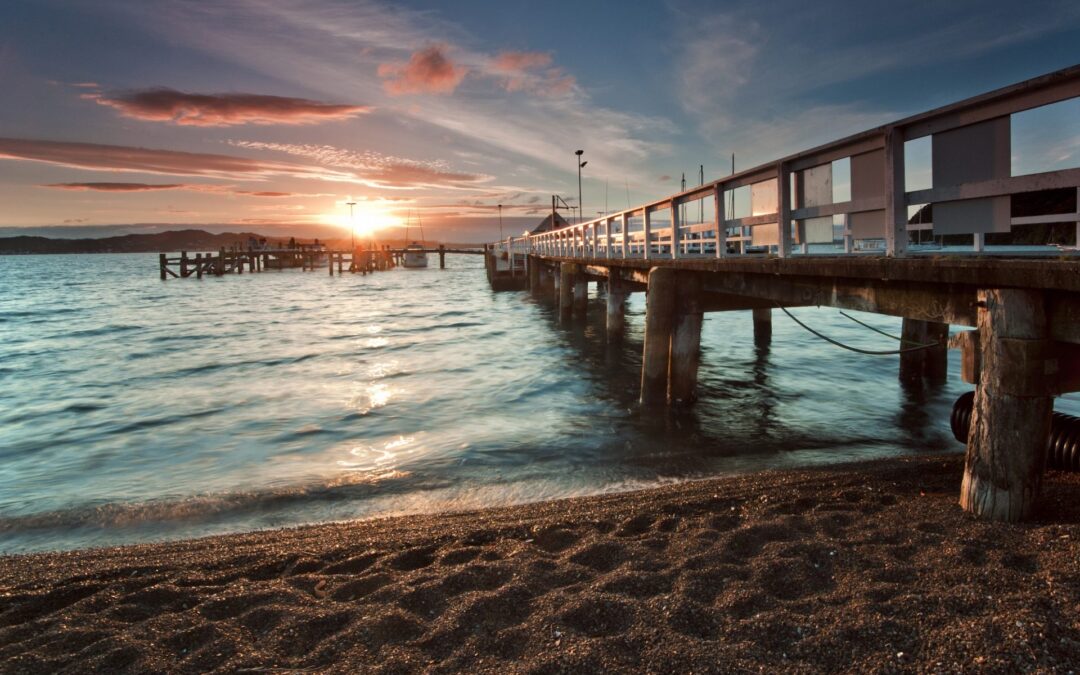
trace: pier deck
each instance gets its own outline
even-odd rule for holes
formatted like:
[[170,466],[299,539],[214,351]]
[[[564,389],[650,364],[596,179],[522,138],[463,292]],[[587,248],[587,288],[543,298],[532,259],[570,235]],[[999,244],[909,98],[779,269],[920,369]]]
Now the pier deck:
[[[586,309],[590,281],[604,284],[609,340],[618,340],[624,329],[624,302],[631,292],[647,292],[640,398],[643,407],[691,405],[695,397],[704,312],[752,310],[756,342],[770,340],[772,310],[811,305],[836,307],[904,317],[899,348],[877,354],[898,354],[903,381],[946,378],[948,347],[963,349],[962,377],[976,387],[960,501],[963,508],[983,518],[1016,521],[1030,515],[1041,483],[1054,396],[1080,389],[1080,167],[1012,176],[1011,115],[1080,97],[1080,66],[1075,66],[785,157],[661,199],[548,232],[505,239],[487,247],[492,287],[508,286],[492,270],[500,260],[516,282],[520,264],[526,288],[554,299],[565,322]],[[930,136],[933,186],[913,191],[906,188],[905,143]],[[841,161],[848,167],[849,198],[838,200],[832,186]],[[1002,238],[1031,243],[1032,232],[1045,238],[1034,245],[1000,247]],[[1026,212],[1030,203],[1051,203],[1050,211]],[[936,240],[930,252],[920,239],[928,231]],[[950,338],[949,325],[974,327]],[[967,241],[966,251],[957,250],[956,238]],[[734,209],[739,201],[750,206],[742,214]]]

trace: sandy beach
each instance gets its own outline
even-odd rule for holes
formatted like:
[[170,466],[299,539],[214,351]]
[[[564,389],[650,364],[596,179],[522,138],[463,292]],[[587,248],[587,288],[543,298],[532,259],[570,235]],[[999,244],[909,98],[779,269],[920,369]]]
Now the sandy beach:
[[326,525],[172,543],[0,558],[0,668],[5,672],[522,672],[527,673],[801,671],[1070,672],[1080,661],[1080,475],[1049,473],[1040,514],[1033,523],[1011,526],[973,521],[955,505],[963,460],[948,455],[721,478],[637,492],[477,512]]

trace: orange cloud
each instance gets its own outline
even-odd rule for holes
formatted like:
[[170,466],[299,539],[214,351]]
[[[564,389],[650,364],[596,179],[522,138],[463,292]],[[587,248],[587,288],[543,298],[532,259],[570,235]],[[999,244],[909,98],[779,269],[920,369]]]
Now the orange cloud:
[[183,183],[165,184],[158,184],[127,182],[69,182],[65,183],[44,184],[39,187],[77,191],[132,192],[175,190],[228,194],[265,198],[308,197],[330,197],[335,195],[328,193],[296,193],[280,191],[259,191],[236,189],[232,186],[224,185],[190,184]]
[[551,67],[553,57],[547,52],[523,52],[511,51],[498,54],[491,62],[491,70],[501,76],[503,88],[510,92],[525,91],[542,96],[561,97],[570,94],[576,86],[576,80],[573,76],[565,74],[560,68]]
[[265,125],[274,124],[300,125],[347,119],[369,112],[371,108],[367,106],[325,103],[306,99],[241,93],[207,94],[186,93],[166,88],[155,88],[107,95],[101,93],[83,94],[82,97],[117,110],[122,116],[145,121],[170,122],[184,126],[216,127],[249,124]]
[[466,67],[456,65],[447,56],[445,46],[435,45],[413,53],[407,63],[399,62],[380,64],[377,71],[379,77],[384,79],[383,85],[385,90],[392,95],[398,95],[414,93],[431,93],[450,94],[457,88],[468,72]]

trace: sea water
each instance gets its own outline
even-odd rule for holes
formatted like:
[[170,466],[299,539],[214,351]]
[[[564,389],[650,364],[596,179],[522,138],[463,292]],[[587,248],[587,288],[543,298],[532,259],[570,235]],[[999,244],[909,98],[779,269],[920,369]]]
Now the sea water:
[[[675,415],[640,410],[638,404],[645,296],[635,293],[628,305],[626,339],[615,345],[606,344],[603,300],[592,290],[587,319],[562,326],[548,298],[489,290],[480,256],[447,255],[447,269],[395,270],[367,276],[291,270],[160,282],[155,254],[0,257],[0,552],[11,553],[163,540],[328,521],[487,507],[630,489],[739,472],[919,453],[960,452],[947,427],[952,403],[968,386],[959,381],[957,355],[951,353],[948,384],[905,388],[897,381],[897,357],[862,356],[821,342],[776,311],[771,345],[755,345],[749,311],[705,315],[698,402],[691,411]],[[853,346],[893,350],[899,344],[854,323],[828,307],[793,310],[805,323]],[[861,320],[898,335],[900,319],[859,313]]]

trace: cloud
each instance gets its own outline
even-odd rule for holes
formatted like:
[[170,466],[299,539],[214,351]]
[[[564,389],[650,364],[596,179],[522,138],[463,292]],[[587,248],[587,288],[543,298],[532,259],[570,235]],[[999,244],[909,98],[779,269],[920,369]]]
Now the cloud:
[[429,93],[448,94],[454,91],[469,72],[467,68],[457,65],[448,58],[445,45],[434,45],[413,53],[407,63],[397,62],[379,64],[377,71],[378,76],[383,79],[383,85],[388,94],[395,95],[418,93]]
[[543,52],[530,52],[508,51],[500,53],[490,61],[490,69],[495,77],[500,78],[503,88],[510,92],[525,91],[544,96],[563,97],[573,92],[577,85],[576,80],[573,76],[565,74],[562,69],[550,67],[553,60],[551,54]]
[[194,184],[181,183],[161,184],[126,182],[67,182],[39,185],[38,187],[76,191],[125,192],[142,192],[172,190],[181,190],[208,193],[228,194],[264,198],[309,197],[334,197],[333,193],[299,193],[279,191],[263,191],[238,189],[234,186],[224,185]]
[[338,169],[347,169],[358,179],[370,186],[383,188],[456,187],[485,183],[490,180],[491,176],[452,171],[444,162],[425,162],[385,155],[371,151],[354,151],[327,145],[273,143],[253,141],[229,141],[230,145],[249,149],[281,152],[315,161],[320,164]]
[[78,191],[128,192],[135,192],[184,189],[187,185],[181,184],[157,184],[114,182],[73,182],[71,183],[59,183],[40,185],[39,187]]
[[498,54],[492,62],[493,68],[498,71],[509,73],[516,73],[533,69],[547,67],[553,62],[551,54],[543,52],[531,52],[509,51]]
[[299,98],[240,93],[202,94],[188,93],[166,88],[153,88],[112,94],[93,93],[81,96],[116,110],[123,116],[144,121],[169,122],[183,126],[217,127],[249,124],[264,125],[278,124],[301,125],[348,119],[371,111],[369,106],[327,103]]
[[336,181],[354,180],[354,176],[346,172],[335,172],[324,168],[206,153],[195,153],[125,146],[29,139],[0,138],[0,159],[10,159],[42,162],[80,169],[226,178],[260,178],[279,175]]

